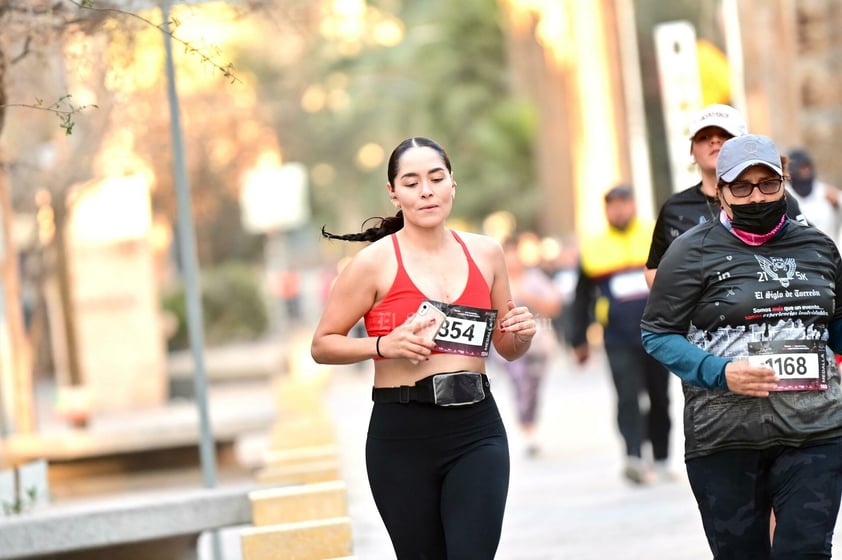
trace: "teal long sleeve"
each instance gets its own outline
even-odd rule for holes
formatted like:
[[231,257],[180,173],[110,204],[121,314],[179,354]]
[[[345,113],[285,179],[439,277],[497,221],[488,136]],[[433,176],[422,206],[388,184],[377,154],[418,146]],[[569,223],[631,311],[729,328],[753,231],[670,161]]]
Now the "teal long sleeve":
[[642,330],[642,341],[645,351],[687,383],[704,388],[727,388],[725,373],[725,367],[731,360],[713,355],[699,348],[687,340],[684,336],[677,334],[661,334]]

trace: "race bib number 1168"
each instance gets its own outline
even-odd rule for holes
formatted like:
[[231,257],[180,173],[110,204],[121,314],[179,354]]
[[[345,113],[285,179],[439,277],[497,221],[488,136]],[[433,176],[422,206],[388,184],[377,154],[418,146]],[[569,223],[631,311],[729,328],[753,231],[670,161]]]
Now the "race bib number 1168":
[[786,340],[782,341],[752,342],[748,344],[749,356],[749,362],[754,365],[761,365],[772,368],[779,377],[777,391],[825,390],[828,388],[827,381],[827,367],[824,341],[802,340]]

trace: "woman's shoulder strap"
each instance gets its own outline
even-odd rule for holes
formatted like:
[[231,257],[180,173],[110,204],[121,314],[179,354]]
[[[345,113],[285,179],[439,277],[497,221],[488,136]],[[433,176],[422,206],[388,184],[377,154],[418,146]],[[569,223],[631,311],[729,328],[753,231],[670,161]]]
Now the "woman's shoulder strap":
[[391,238],[397,260],[398,268],[402,270],[403,266],[400,248],[396,233],[394,233],[389,235],[390,239]]

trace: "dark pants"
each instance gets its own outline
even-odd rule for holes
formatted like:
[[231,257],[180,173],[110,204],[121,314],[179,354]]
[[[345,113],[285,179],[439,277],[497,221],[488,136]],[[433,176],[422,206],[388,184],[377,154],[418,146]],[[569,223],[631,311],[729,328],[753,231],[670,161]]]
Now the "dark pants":
[[[691,459],[686,462],[690,483],[698,504],[707,538],[715,560],[798,560],[831,558],[832,536],[842,496],[842,437],[818,442],[802,448],[779,446],[761,450],[736,449],[718,452],[708,456]],[[775,512],[776,524],[773,541],[770,545],[770,513]]]
[[[620,432],[625,442],[627,456],[641,457],[642,442],[647,439],[652,443],[653,456],[655,460],[663,460],[668,457],[671,422],[669,412],[669,378],[671,374],[657,361],[646,353],[640,343],[635,345],[614,345],[606,346],[606,352],[617,395],[617,421]],[[645,390],[649,399],[649,410],[645,413],[641,412],[639,401],[640,393]]]
[[490,395],[484,401],[466,407],[440,407],[428,404],[408,403],[374,404],[366,446],[366,464],[373,497],[392,541],[398,560],[490,560],[494,558],[500,537],[509,481],[509,457],[506,433],[494,399]]

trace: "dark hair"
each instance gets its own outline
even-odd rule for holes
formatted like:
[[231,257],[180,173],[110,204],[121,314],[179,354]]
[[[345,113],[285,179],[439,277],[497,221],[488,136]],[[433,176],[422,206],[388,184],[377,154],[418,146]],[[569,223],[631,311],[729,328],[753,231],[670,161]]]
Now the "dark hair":
[[607,203],[613,200],[618,199],[630,200],[634,198],[633,188],[625,184],[618,184],[609,189],[603,196],[604,202]]
[[[400,209],[395,216],[387,217],[372,217],[365,220],[362,227],[371,220],[380,220],[377,224],[358,233],[346,234],[333,234],[326,231],[324,225],[321,230],[322,236],[331,239],[337,239],[347,241],[356,241],[373,242],[400,230],[404,224],[402,211]],[[433,149],[440,155],[448,171],[452,173],[451,162],[445,150],[434,140],[424,137],[412,137],[401,142],[392,152],[389,158],[387,168],[387,180],[394,191],[394,181],[397,175],[401,158],[406,151],[415,147],[425,147]]]
[[794,149],[789,152],[788,156],[790,167],[795,168],[802,166],[808,166],[813,173],[815,165],[811,156],[805,149]]

